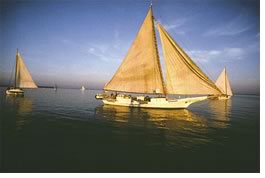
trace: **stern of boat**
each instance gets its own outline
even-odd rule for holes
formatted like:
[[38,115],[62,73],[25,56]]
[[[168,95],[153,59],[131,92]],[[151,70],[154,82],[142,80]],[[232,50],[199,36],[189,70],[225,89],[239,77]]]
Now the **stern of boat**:
[[192,97],[180,99],[176,100],[180,103],[182,103],[183,107],[184,108],[188,108],[191,104],[203,101],[208,99],[208,96],[202,96],[200,97]]

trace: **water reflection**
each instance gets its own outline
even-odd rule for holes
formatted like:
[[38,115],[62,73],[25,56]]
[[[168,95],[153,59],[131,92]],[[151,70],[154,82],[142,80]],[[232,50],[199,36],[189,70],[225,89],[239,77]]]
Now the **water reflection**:
[[[156,123],[168,121],[175,121],[173,122],[179,121],[193,123],[200,126],[206,126],[207,124],[207,120],[203,117],[191,112],[191,111],[184,109],[175,110],[157,109],[135,108],[124,107],[107,105],[102,105],[104,106],[100,106],[96,107],[96,116],[99,118],[103,118],[119,122],[129,122],[131,123],[135,121],[139,122],[145,120],[151,123]],[[168,127],[165,125],[159,125],[157,126]]]
[[[180,148],[180,147],[191,148],[199,144],[206,144],[211,140],[207,137],[208,131],[208,120],[202,116],[196,114],[188,110],[183,109],[179,110],[152,109],[134,108],[115,106],[104,105],[96,108],[95,113],[95,119],[109,120],[114,122],[123,123],[128,127],[135,127],[144,129],[147,135],[157,137],[162,137],[159,144],[164,144],[163,146],[170,147],[167,149],[176,149],[176,146]],[[125,126],[125,125],[122,125],[121,128]]]
[[128,119],[130,108],[126,107],[111,106],[107,105],[100,105],[95,108],[95,118],[97,119],[101,119],[114,120],[122,122],[128,122]]
[[230,122],[231,110],[232,104],[232,100],[230,99],[228,100],[213,100],[209,101],[209,109],[214,117],[213,118],[214,123],[215,127],[222,128],[227,128],[229,126]]
[[8,104],[11,104],[10,108],[11,107],[15,107],[16,109],[18,114],[20,115],[24,115],[30,113],[32,110],[32,100],[30,98],[24,97],[18,97],[6,96],[6,100]]
[[17,129],[21,129],[21,127],[30,121],[29,117],[26,116],[32,112],[32,106],[33,104],[31,99],[26,97],[20,97],[6,96],[6,103],[8,107],[9,107],[11,111],[17,115],[16,120],[16,127]]

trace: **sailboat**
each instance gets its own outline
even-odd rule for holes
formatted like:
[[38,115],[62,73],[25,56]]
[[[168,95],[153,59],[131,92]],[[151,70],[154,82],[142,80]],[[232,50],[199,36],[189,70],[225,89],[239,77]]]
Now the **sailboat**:
[[216,81],[215,83],[218,88],[222,91],[222,94],[221,95],[217,95],[217,99],[221,100],[224,99],[230,99],[233,94],[231,88],[227,73],[226,69],[225,67]]
[[53,89],[56,91],[57,91],[57,87],[58,89],[57,85],[56,83]]
[[[102,100],[104,104],[133,107],[154,108],[187,108],[190,104],[208,99],[208,95],[214,95],[221,94],[221,91],[191,59],[184,51],[174,40],[160,23],[157,22],[156,26],[158,29],[164,56],[166,71],[166,80],[163,79],[159,56],[157,45],[157,41],[155,29],[155,24],[153,14],[152,5],[151,5],[140,29],[126,56],[111,80],[104,85],[104,94],[97,94],[95,97]],[[188,95],[207,95],[205,96],[198,96],[176,99],[167,97],[169,94]],[[137,96],[133,96],[127,93],[131,93]],[[145,95],[152,95],[151,97]],[[110,92],[112,94],[106,94]]]
[[83,85],[80,90],[84,91],[85,89],[85,87]]
[[17,48],[16,57],[16,64],[15,75],[14,86],[12,87],[8,87],[6,91],[6,94],[9,95],[24,95],[24,92],[22,88],[38,88],[34,81],[33,81],[32,77],[29,72]]

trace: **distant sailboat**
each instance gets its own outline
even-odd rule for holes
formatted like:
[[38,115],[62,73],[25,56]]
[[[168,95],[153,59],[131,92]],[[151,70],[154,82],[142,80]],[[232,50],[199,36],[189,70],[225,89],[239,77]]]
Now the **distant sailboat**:
[[84,86],[82,86],[80,90],[84,91],[85,90],[86,90]]
[[12,87],[8,87],[6,91],[6,94],[9,95],[23,95],[24,93],[23,89],[21,88],[38,88],[34,81],[33,80],[22,58],[17,48],[16,59],[16,64],[15,75],[14,86]]
[[231,88],[227,73],[226,68],[224,68],[222,72],[218,78],[215,83],[218,88],[222,91],[222,95],[216,97],[219,99],[230,99],[233,94]]
[[[163,79],[157,46],[153,13],[151,6],[143,23],[134,41],[122,63],[110,81],[104,86],[104,91],[115,91],[110,96],[105,93],[95,95],[96,99],[103,99],[104,104],[134,107],[155,108],[187,108],[190,104],[201,101],[206,100],[208,96],[193,97],[177,99],[172,99],[168,98],[168,94],[191,95],[214,95],[221,94],[221,91],[216,86],[192,60],[184,51],[173,39],[164,28],[161,24],[157,23],[158,33],[159,31],[166,67],[166,83]],[[125,94],[118,94],[118,92],[133,93],[139,95],[135,97]],[[143,96],[143,94],[156,94],[156,97]]]
[[57,87],[58,88],[56,84],[55,83],[54,90],[57,91]]

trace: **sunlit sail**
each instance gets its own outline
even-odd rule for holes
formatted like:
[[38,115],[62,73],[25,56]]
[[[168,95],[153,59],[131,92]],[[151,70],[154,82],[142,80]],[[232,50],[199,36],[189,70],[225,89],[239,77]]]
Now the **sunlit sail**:
[[7,94],[10,95],[22,95],[24,94],[24,90],[23,92],[22,88],[38,88],[34,81],[33,81],[32,77],[29,72],[29,71],[26,66],[22,58],[22,57],[18,51],[17,49],[16,58],[16,63],[15,76],[14,85],[13,87],[9,87],[6,91]]
[[152,9],[150,8],[146,17],[135,39],[122,63],[116,72],[111,80],[105,85],[104,90],[121,91],[127,92],[144,93],[164,93],[164,89],[162,75],[158,53],[154,26]]
[[[103,100],[104,104],[133,107],[154,108],[187,108],[190,104],[208,99],[208,95],[218,95],[223,93],[191,59],[166,31],[161,24],[158,24],[158,29],[160,36],[166,67],[166,81],[163,80],[162,72],[157,47],[153,13],[151,5],[148,11],[147,15],[135,39],[122,63],[110,81],[105,85],[104,90],[114,92],[114,94],[109,95],[105,92],[104,94],[97,94],[95,98]],[[201,96],[178,99],[172,99],[168,98],[168,94],[201,95],[207,95],[205,96]],[[130,93],[134,93],[134,96],[126,94],[120,94],[117,92]],[[156,96],[148,97],[147,94],[156,94]]]
[[221,92],[210,79],[204,73],[191,59],[172,38],[166,31],[162,26],[162,25],[158,23],[158,28],[162,45],[163,51],[166,67],[166,86],[168,94],[182,94],[186,95],[203,94],[218,94]]
[[215,83],[218,88],[222,91],[222,95],[217,97],[219,98],[217,99],[228,99],[233,95],[230,84],[227,73],[226,68],[224,68],[222,72],[218,78]]

